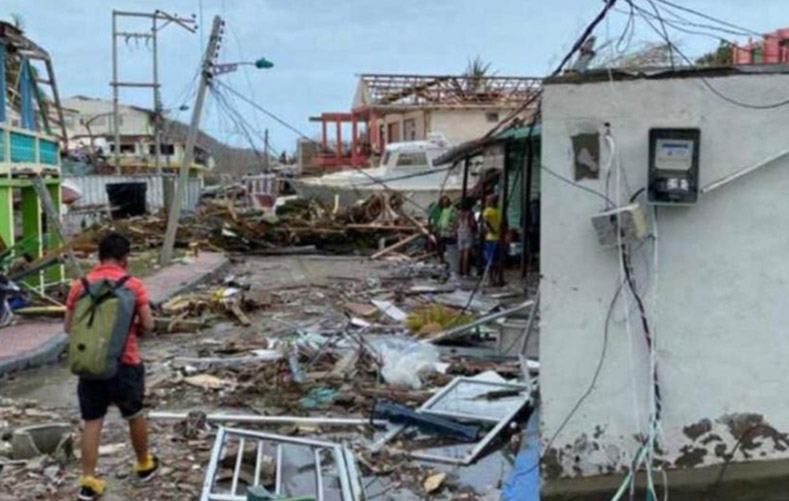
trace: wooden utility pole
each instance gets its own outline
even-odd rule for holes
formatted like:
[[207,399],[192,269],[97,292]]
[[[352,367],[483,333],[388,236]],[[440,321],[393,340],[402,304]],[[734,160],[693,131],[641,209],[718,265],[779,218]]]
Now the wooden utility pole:
[[174,198],[169,208],[168,223],[161,255],[161,265],[168,265],[171,259],[181,212],[181,204],[185,196],[189,175],[190,166],[193,160],[195,143],[200,124],[202,110],[207,89],[214,75],[213,64],[221,38],[221,28],[224,23],[219,16],[215,16],[213,22],[208,44],[201,65],[201,77],[196,98],[184,153],[182,161]]
[[264,138],[264,157],[263,162],[264,172],[268,173],[269,169],[269,133],[268,129],[265,129]]
[[[113,79],[110,84],[113,88],[113,111],[112,115],[114,142],[114,162],[116,173],[120,175],[120,132],[119,91],[121,87],[138,88],[153,88],[154,132],[154,145],[155,165],[157,174],[162,174],[160,158],[162,134],[163,110],[160,89],[158,69],[158,32],[170,24],[178,25],[192,33],[196,32],[194,15],[190,18],[184,18],[158,10],[152,13],[118,11],[113,9],[112,18],[112,49]],[[152,42],[152,58],[153,82],[119,82],[118,38],[128,41],[133,40],[137,42],[141,41],[145,43]],[[152,23],[151,31],[139,32],[118,31],[118,17],[150,19]],[[162,25],[157,23],[163,21]]]

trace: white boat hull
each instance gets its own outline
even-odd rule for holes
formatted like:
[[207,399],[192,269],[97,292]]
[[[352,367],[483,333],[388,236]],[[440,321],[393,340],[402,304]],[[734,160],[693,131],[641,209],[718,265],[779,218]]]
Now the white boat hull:
[[454,199],[461,197],[462,187],[462,173],[459,167],[452,168],[448,165],[436,165],[435,161],[448,147],[442,139],[441,140],[417,141],[388,144],[380,166],[374,168],[345,170],[318,177],[295,179],[292,184],[300,196],[318,199],[332,205],[336,202],[343,206],[350,206],[367,199],[372,195],[392,191],[400,194],[404,197],[403,210],[411,215],[424,217],[430,204],[437,201],[444,194]]

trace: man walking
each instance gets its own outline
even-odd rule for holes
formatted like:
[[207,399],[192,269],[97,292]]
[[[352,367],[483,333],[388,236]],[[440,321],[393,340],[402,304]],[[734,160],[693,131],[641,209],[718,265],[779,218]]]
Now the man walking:
[[134,314],[120,357],[117,372],[108,379],[80,378],[78,386],[79,403],[84,426],[82,442],[82,475],[79,481],[78,499],[88,501],[96,499],[104,493],[106,485],[96,474],[99,447],[104,418],[110,405],[117,406],[123,418],[128,421],[132,444],[136,455],[134,470],[139,481],[144,482],[154,478],[159,466],[159,461],[149,450],[147,425],[143,416],[144,370],[137,346],[137,336],[152,330],[154,323],[149,301],[148,291],[140,280],[127,275],[130,241],[120,234],[109,234],[99,244],[99,264],[92,269],[83,280],[74,281],[66,302],[65,329],[69,334],[76,322],[75,309],[78,301],[91,291],[85,291],[85,285],[104,280],[126,288],[134,294]]

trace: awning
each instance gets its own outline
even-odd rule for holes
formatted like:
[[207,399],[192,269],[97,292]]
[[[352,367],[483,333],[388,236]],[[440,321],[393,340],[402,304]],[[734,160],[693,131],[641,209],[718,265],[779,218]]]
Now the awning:
[[466,158],[479,154],[487,147],[512,140],[526,140],[531,132],[532,139],[538,139],[541,135],[541,124],[538,124],[533,127],[529,126],[516,126],[510,127],[490,137],[483,137],[464,142],[454,147],[434,160],[434,165],[451,164],[456,163]]

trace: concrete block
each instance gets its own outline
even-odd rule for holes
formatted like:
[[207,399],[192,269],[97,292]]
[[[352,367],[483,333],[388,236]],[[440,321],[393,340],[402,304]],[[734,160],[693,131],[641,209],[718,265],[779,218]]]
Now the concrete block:
[[14,460],[23,460],[45,455],[51,456],[58,460],[67,460],[73,457],[73,439],[70,425],[66,423],[51,423],[49,424],[30,426],[17,429],[12,434],[11,442]]

